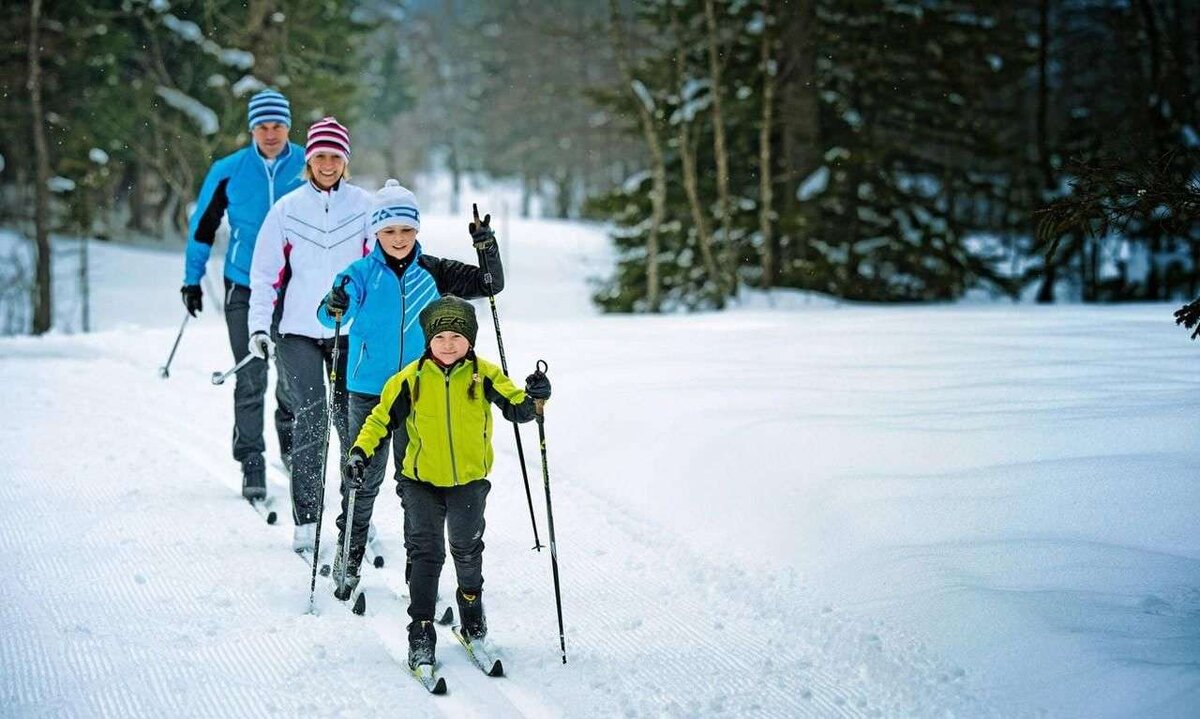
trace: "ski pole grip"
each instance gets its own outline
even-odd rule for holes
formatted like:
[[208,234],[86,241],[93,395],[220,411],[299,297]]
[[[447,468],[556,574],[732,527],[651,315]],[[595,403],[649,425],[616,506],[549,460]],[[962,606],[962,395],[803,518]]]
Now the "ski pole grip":
[[[543,416],[544,412],[544,405],[547,400],[541,399],[534,399],[535,413],[539,418]],[[535,373],[545,375],[548,370],[548,364],[543,360],[539,359],[535,366]]]

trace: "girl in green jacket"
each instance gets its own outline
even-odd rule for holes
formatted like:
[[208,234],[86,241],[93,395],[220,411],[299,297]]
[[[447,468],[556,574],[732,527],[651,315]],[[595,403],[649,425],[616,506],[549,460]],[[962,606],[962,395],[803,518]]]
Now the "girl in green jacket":
[[472,642],[484,640],[487,630],[481,597],[484,511],[491,484],[487,478],[493,462],[491,403],[497,406],[508,421],[526,422],[535,418],[535,401],[550,398],[550,380],[541,372],[530,374],[522,391],[495,365],[476,356],[473,348],[478,328],[474,308],[466,301],[446,294],[420,312],[419,318],[427,344],[425,354],[386,381],[379,402],[365,421],[346,462],[346,475],[351,487],[360,482],[376,450],[386,442],[393,431],[407,434],[399,491],[404,509],[405,545],[412,563],[409,581],[409,663],[412,670],[423,664],[433,665],[436,639],[432,624],[440,574],[445,558],[445,536],[447,532],[459,586],[456,593],[463,637]]

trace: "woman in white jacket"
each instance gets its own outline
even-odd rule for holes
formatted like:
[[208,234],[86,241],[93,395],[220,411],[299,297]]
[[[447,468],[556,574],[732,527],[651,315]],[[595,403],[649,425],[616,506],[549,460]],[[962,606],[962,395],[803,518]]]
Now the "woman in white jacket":
[[251,286],[249,318],[250,352],[264,359],[276,349],[269,332],[276,302],[284,303],[278,327],[277,361],[293,394],[295,418],[291,476],[291,490],[295,528],[293,547],[297,552],[311,551],[315,542],[317,517],[323,506],[320,491],[324,429],[328,419],[325,381],[332,362],[334,342],[340,345],[332,412],[343,456],[353,438],[347,438],[347,402],[345,385],[346,327],[337,338],[317,320],[317,309],[337,274],[352,262],[368,254],[376,242],[367,230],[371,194],[348,182],[349,132],[331,116],[311,125],[307,136],[304,175],[307,182],[278,200],[267,214],[257,239],[250,272]]

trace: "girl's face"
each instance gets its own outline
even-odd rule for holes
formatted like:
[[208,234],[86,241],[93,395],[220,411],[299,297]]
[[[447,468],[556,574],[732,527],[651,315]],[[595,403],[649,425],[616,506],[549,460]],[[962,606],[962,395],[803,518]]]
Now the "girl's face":
[[411,227],[399,225],[390,225],[376,232],[377,240],[386,254],[398,260],[407,257],[412,251],[416,241],[418,231]]
[[309,164],[314,181],[322,190],[329,189],[341,178],[346,166],[346,160],[340,154],[331,152],[318,152],[309,159]]
[[433,337],[430,342],[431,351],[435,359],[444,366],[449,366],[465,356],[470,347],[468,340],[462,335],[449,330],[440,332]]

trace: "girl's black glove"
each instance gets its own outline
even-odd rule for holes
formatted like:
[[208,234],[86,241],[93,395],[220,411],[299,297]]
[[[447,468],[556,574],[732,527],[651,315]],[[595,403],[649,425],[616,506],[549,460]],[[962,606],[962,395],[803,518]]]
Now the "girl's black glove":
[[548,400],[551,395],[551,385],[547,375],[542,372],[534,372],[526,378],[525,392],[531,398],[541,400]]

